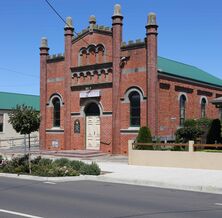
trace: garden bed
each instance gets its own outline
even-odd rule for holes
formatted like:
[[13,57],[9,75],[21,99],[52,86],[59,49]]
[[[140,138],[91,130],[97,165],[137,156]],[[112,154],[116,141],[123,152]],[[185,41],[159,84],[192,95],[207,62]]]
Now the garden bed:
[[87,164],[81,161],[77,160],[70,160],[66,158],[62,158],[54,160],[53,160],[39,156],[31,160],[31,174],[29,174],[29,170],[28,155],[25,155],[20,157],[16,157],[11,160],[3,159],[1,155],[0,158],[0,173],[8,173],[19,174],[39,176],[48,177],[61,177],[68,176],[91,175],[100,175],[101,171],[99,167],[96,163],[92,162],[91,164]]

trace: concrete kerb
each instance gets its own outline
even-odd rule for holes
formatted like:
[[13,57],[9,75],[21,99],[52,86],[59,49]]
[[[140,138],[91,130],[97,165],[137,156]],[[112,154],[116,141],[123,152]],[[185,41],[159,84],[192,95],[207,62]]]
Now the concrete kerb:
[[[0,176],[10,178],[29,180],[45,182],[64,182],[85,181],[92,181],[105,182],[131,185],[144,186],[171,189],[178,190],[191,191],[208,193],[217,194],[222,194],[222,188],[210,186],[192,185],[177,184],[173,184],[165,182],[151,181],[152,180],[131,179],[117,178],[107,177],[103,175],[98,176],[84,175],[77,176],[71,177],[44,177],[25,175],[10,174],[4,173],[0,173]],[[111,172],[110,175],[112,174]]]

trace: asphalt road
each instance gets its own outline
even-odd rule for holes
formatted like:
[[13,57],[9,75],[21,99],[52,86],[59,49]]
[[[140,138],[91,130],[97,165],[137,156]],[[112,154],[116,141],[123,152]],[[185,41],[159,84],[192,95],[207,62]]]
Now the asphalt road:
[[183,191],[156,188],[97,182],[87,181],[64,182],[58,183],[46,183],[38,181],[32,181],[9,178],[0,177],[0,218],[17,218],[21,217],[38,218],[127,218],[144,218],[148,217],[159,218],[188,218],[192,217],[199,218],[207,218],[211,217],[218,218],[222,218],[222,195]]

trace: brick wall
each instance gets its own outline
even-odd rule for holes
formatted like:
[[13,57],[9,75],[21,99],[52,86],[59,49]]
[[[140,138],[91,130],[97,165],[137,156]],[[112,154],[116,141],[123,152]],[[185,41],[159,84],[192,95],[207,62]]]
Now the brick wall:
[[[179,96],[184,92],[187,98],[186,105],[186,118],[200,118],[201,112],[200,100],[204,95],[207,99],[206,114],[208,118],[219,118],[218,110],[210,102],[218,94],[222,95],[222,89],[217,88],[190,81],[185,81],[178,78],[170,78],[166,76],[160,75],[153,71],[156,67],[149,69],[147,63],[151,61],[153,66],[155,61],[156,49],[156,42],[154,37],[150,40],[145,39],[146,43],[140,43],[119,48],[112,40],[117,40],[121,41],[121,35],[117,32],[114,38],[111,31],[97,31],[85,33],[77,38],[73,39],[71,50],[70,69],[67,70],[66,61],[64,57],[60,58],[52,58],[47,60],[46,68],[44,64],[45,59],[41,58],[41,95],[46,94],[46,96],[41,98],[41,105],[45,105],[44,111],[41,106],[41,114],[45,113],[42,123],[45,125],[45,130],[41,130],[40,134],[45,135],[43,146],[46,149],[86,149],[86,121],[84,111],[85,106],[90,102],[96,102],[100,108],[100,151],[111,153],[127,154],[128,150],[128,140],[136,138],[138,129],[130,127],[130,105],[128,97],[130,90],[137,90],[140,94],[141,119],[140,122],[141,126],[146,126],[150,116],[152,118],[150,126],[157,136],[167,137],[173,134],[179,126]],[[53,128],[53,107],[50,103],[50,99],[53,94],[58,94],[61,98],[62,103],[61,108],[61,124],[60,128]],[[86,89],[93,90],[101,90],[101,96],[93,98],[80,99],[80,93]],[[78,119],[80,123],[80,133],[74,133],[74,123]],[[100,64],[113,62],[108,69],[97,69]],[[148,79],[156,77],[158,79],[157,86],[152,86],[152,79],[148,85]],[[65,136],[67,130],[64,130],[67,124],[67,120],[71,121],[69,129],[69,134]],[[59,148],[53,148],[51,142],[57,140],[59,141]],[[115,96],[118,90],[118,98],[119,107],[113,102]],[[120,70],[120,57],[126,57],[125,61]],[[155,92],[157,99],[149,97],[148,90],[152,93]],[[113,139],[118,136],[119,138],[118,146],[113,144]],[[65,116],[66,107],[70,104],[70,114]],[[87,65],[92,67],[86,70],[77,70]],[[66,78],[70,79],[70,87],[65,87],[69,83],[65,82]],[[154,53],[146,51],[149,48],[155,50]],[[118,60],[116,58],[116,51],[120,52]],[[71,142],[66,142],[65,137],[69,137]],[[116,86],[117,82],[116,77],[118,77],[120,85]],[[120,26],[114,30],[122,31]],[[157,127],[155,131],[155,118],[157,121]],[[148,61],[148,54],[153,55]],[[98,48],[97,53],[92,48]],[[152,105],[157,103],[157,109]],[[150,42],[152,46],[146,46]],[[42,86],[46,83],[46,89]],[[118,117],[115,121],[112,117]],[[115,79],[115,86],[112,84]],[[153,73],[149,74],[150,69]],[[105,51],[101,50],[105,47]]]

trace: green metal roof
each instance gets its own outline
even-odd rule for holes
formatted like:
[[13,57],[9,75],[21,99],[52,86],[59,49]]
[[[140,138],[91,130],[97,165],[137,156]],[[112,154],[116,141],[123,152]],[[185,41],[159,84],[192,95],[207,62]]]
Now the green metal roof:
[[178,77],[185,78],[196,81],[204,83],[222,87],[222,80],[200,69],[196,67],[179,62],[161,57],[158,57],[158,68],[159,72],[170,75]]
[[14,93],[0,92],[0,110],[3,109],[11,109],[16,107],[16,105],[20,105],[24,104],[28,106],[31,106],[35,109],[39,111],[40,109],[40,97],[35,95],[31,95],[23,94]]

